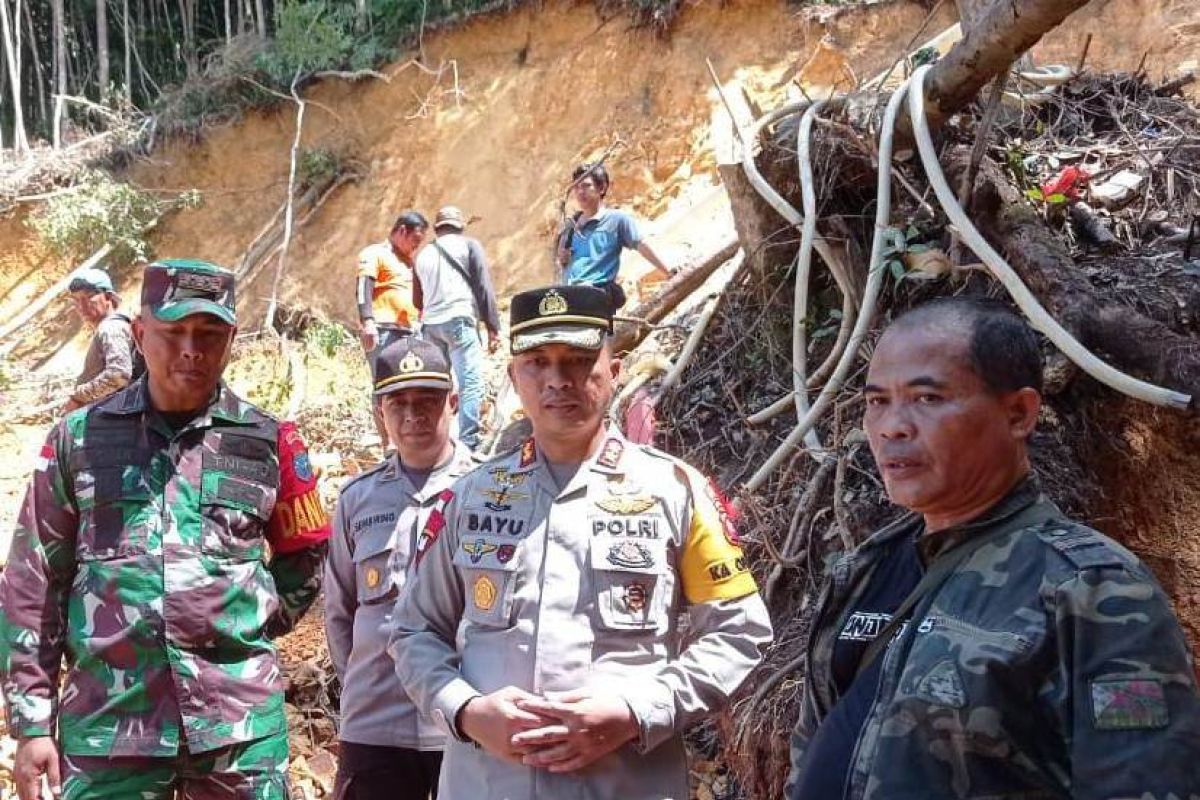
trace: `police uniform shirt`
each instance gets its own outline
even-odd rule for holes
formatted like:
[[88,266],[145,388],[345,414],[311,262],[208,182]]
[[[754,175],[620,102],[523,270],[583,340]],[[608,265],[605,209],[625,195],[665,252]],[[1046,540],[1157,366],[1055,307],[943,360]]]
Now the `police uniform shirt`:
[[342,684],[340,740],[354,743],[427,750],[440,749],[445,736],[421,716],[402,689],[386,647],[395,600],[405,587],[413,562],[418,532],[445,501],[442,494],[474,464],[467,449],[458,443],[450,460],[432,471],[419,489],[395,454],[373,469],[347,483],[339,497],[326,572],[325,590],[326,628],[331,658]]
[[[534,441],[475,470],[456,484],[443,523],[421,538],[417,576],[398,604],[390,649],[407,690],[452,737],[454,716],[468,699],[512,685],[537,694],[581,688],[627,701],[641,729],[637,738],[580,771],[561,774],[505,762],[463,740],[448,740],[440,790],[445,797],[574,800],[687,798],[687,769],[680,731],[722,707],[756,664],[771,635],[769,620],[721,503],[700,473],[664,453],[629,443],[613,428],[601,449],[559,489]],[[686,609],[691,624],[685,638],[679,624]]]

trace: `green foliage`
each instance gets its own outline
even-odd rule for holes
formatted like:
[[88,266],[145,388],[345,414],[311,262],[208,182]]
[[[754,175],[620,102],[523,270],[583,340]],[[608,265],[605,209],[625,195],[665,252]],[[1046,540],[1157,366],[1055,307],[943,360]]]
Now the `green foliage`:
[[112,245],[114,258],[121,260],[148,254],[148,244],[143,235],[146,226],[164,210],[163,206],[150,195],[97,170],[88,170],[83,173],[74,189],[51,198],[34,213],[28,223],[59,256],[80,257],[90,254],[107,243]]
[[345,63],[354,45],[353,28],[355,11],[349,6],[331,6],[322,0],[302,0],[282,4],[277,11],[275,38],[270,49],[260,57],[260,66],[278,85],[289,86],[294,78],[311,72],[339,67]]
[[1064,205],[1069,201],[1064,193],[1053,193],[1049,195],[1043,195],[1042,190],[1038,187],[1031,187],[1024,192],[1028,198],[1036,202],[1043,202],[1050,206],[1059,205]]
[[306,349],[331,359],[335,358],[340,350],[350,344],[354,343],[354,339],[344,326],[337,322],[318,320],[309,325],[304,332],[304,341]]
[[297,178],[301,190],[323,183],[336,176],[341,168],[341,158],[339,154],[330,149],[322,147],[303,149],[300,153],[297,165]]

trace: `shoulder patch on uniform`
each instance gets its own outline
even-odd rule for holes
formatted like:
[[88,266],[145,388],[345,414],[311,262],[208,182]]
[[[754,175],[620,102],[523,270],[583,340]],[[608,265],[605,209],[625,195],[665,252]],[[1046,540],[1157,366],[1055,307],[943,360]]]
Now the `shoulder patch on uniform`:
[[1038,537],[1078,569],[1128,566],[1127,558],[1103,535],[1089,528],[1063,520],[1045,523],[1036,529]]
[[1168,726],[1169,716],[1164,689],[1160,681],[1153,679],[1098,679],[1090,682],[1093,724],[1097,730],[1130,730],[1162,728]]

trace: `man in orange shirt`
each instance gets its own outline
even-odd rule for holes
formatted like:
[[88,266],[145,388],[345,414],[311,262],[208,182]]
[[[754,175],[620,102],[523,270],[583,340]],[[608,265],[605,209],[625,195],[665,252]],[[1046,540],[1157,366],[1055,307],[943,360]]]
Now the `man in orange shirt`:
[[[356,286],[356,301],[360,323],[360,336],[373,375],[376,355],[395,340],[415,333],[418,316],[420,285],[413,278],[415,258],[424,241],[429,226],[425,216],[414,210],[409,210],[397,217],[387,240],[367,246],[359,253]],[[386,446],[387,436],[381,420],[376,413],[376,429]]]

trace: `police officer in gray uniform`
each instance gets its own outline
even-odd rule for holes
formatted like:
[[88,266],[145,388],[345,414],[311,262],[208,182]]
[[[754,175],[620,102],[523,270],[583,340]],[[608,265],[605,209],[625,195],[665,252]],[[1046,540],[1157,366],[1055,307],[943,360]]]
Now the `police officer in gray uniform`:
[[385,461],[346,484],[339,499],[327,567],[325,610],[330,653],[341,684],[340,762],[335,795],[340,800],[423,799],[436,794],[444,736],[421,716],[400,685],[386,648],[394,604],[414,563],[417,538],[448,502],[450,485],[473,465],[468,450],[448,435],[456,407],[449,359],[442,345],[405,336],[382,349],[374,365],[374,396],[390,439],[398,448]]
[[658,450],[629,443],[605,418],[619,365],[608,348],[612,308],[603,290],[571,285],[520,293],[511,301],[511,375],[534,435],[513,452],[482,465],[452,487],[442,526],[428,526],[417,547],[423,558],[410,587],[399,599],[390,649],[405,689],[449,736],[440,784],[443,798],[682,800],[688,796],[687,766],[680,733],[724,705],[758,663],[771,635],[770,623],[722,500],[706,479],[690,466]]

